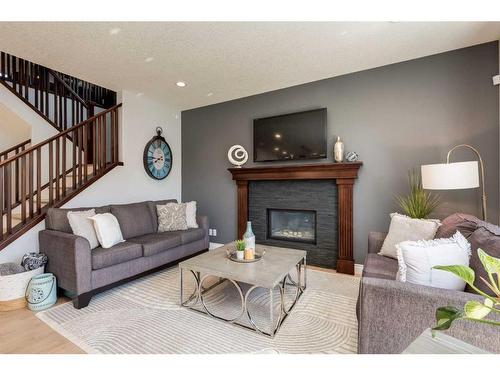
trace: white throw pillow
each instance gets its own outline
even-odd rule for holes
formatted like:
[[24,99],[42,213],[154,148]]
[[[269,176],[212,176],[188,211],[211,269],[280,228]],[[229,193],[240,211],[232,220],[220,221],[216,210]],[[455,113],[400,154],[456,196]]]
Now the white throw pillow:
[[188,228],[186,220],[186,203],[168,203],[164,205],[157,205],[158,225],[158,232],[174,231],[181,230],[187,230]]
[[396,244],[405,241],[428,240],[433,239],[440,224],[439,220],[427,219],[416,219],[396,213],[392,213],[389,231],[383,243],[381,250],[378,254],[397,259],[397,255]]
[[67,213],[67,217],[71,228],[74,234],[83,237],[88,240],[91,250],[99,246],[99,244],[93,224],[93,221],[89,219],[96,215],[95,209],[91,209],[84,211],[71,211]]
[[197,202],[195,201],[185,202],[186,208],[186,220],[188,228],[198,228],[198,225],[196,220],[197,206]]
[[109,248],[119,243],[124,242],[123,236],[117,218],[113,214],[109,213],[102,214],[97,214],[90,218],[93,222],[97,237],[100,244],[102,248]]
[[397,278],[400,281],[446,289],[463,291],[465,287],[465,282],[451,273],[442,270],[432,269],[433,266],[442,265],[442,266],[455,265],[469,266],[469,260],[471,253],[471,246],[463,235],[458,230],[453,237],[446,239],[439,239],[427,241],[406,241],[396,245],[397,249],[398,261],[399,268]]

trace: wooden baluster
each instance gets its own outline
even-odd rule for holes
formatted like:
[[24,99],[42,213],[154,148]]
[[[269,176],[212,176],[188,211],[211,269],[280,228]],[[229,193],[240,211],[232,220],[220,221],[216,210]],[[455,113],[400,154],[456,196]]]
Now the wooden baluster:
[[4,167],[0,167],[0,239],[4,238],[3,237],[4,229],[4,217],[3,219],[4,211],[4,203],[5,205],[4,198]]
[[102,154],[102,116],[99,116],[98,119],[98,129],[99,137],[98,148],[99,168],[100,169],[102,169],[103,165]]
[[106,167],[107,159],[107,118],[108,118],[107,114],[103,116],[103,122],[104,126],[103,127],[103,157],[104,167]]
[[76,188],[76,144],[77,140],[76,135],[77,135],[75,130],[71,131],[72,137],[72,187],[74,191]]
[[58,117],[58,83],[56,79],[54,79],[54,122],[57,127],[60,128],[59,126]]
[[22,59],[19,59],[18,62],[18,84],[19,82],[18,92],[21,97],[23,96],[24,78],[24,64]]
[[[18,203],[20,198],[19,193],[20,180],[19,167],[19,159],[17,158],[14,162],[15,173],[14,178],[14,199],[15,203]],[[19,149],[15,148],[15,155],[19,154]]]
[[97,147],[97,122],[98,121],[94,120],[91,125],[92,127],[92,152],[93,166],[93,170],[94,176],[97,175],[97,153],[96,155]]
[[76,99],[72,98],[72,108],[71,112],[72,120],[71,126],[74,126],[76,122],[76,111],[75,100]]
[[84,181],[86,182],[88,177],[87,164],[87,148],[88,150],[87,144],[88,146],[87,139],[88,135],[87,134],[87,124],[85,124],[82,128],[83,135],[82,136],[82,145],[81,143],[83,154],[83,165]]
[[49,194],[49,205],[51,206],[53,203],[54,196],[53,195],[53,177],[54,179],[53,172],[54,163],[53,156],[53,141],[49,142],[49,180],[48,184]]
[[37,180],[37,184],[36,182],[37,188],[36,187],[37,194],[37,206],[36,208],[37,214],[40,214],[41,212],[42,188],[41,181],[41,147],[36,148],[37,157],[36,155],[37,164],[36,168]]
[[44,68],[44,79],[45,103],[45,114],[48,119],[49,117],[50,110],[49,95],[50,85],[49,76],[47,71],[48,70]]
[[64,107],[63,110],[63,119],[64,129],[66,130],[68,127],[67,116],[68,118],[67,111],[67,106],[68,104],[66,95],[64,95],[63,98]]
[[55,196],[57,202],[60,198],[60,145],[59,138],[56,138],[55,141],[56,150],[55,157],[55,186],[56,192]]
[[9,55],[7,55],[6,67],[7,71],[7,79],[12,79],[11,68],[11,56]]
[[7,163],[4,168],[5,168],[4,173],[4,190],[5,200],[6,208],[5,206],[6,218],[6,225],[7,233],[10,234],[12,230],[12,195],[11,188],[12,184],[11,173],[11,167],[12,163]]
[[34,169],[34,153],[32,150],[29,154],[29,158],[28,177],[28,191],[29,213],[29,218],[33,218],[34,211],[33,196],[33,189],[34,175],[33,177]]
[[66,194],[66,136],[63,136],[62,139],[62,196],[64,197]]
[[16,85],[17,85],[18,74],[17,73],[17,59],[14,55],[12,59],[12,73],[13,71],[12,78],[12,86],[15,92],[16,91],[17,91]]
[[110,112],[110,119],[111,117],[110,126],[111,126],[110,133],[111,137],[110,141],[111,149],[111,161],[113,165],[116,161],[115,154],[115,144],[114,140],[115,136],[115,114],[114,110]]
[[63,130],[65,130],[64,126],[63,115],[63,98],[65,89],[64,86],[60,85],[58,81],[58,87],[60,88],[59,93],[59,127]]
[[5,71],[6,73],[5,60],[5,53],[3,52],[1,52],[1,58],[0,56],[1,61],[0,66],[0,79],[6,80],[6,76]]
[[39,77],[39,72],[38,65],[34,65],[34,87],[35,103],[35,107],[41,111],[41,107],[39,105]]
[[21,219],[23,224],[26,223],[26,173],[27,169],[26,160],[26,156],[24,155],[25,156],[21,156]]
[[82,128],[80,125],[77,130],[77,134],[78,144],[77,142],[78,148],[78,181],[79,187],[82,183],[82,166],[83,168],[82,161],[82,133]]

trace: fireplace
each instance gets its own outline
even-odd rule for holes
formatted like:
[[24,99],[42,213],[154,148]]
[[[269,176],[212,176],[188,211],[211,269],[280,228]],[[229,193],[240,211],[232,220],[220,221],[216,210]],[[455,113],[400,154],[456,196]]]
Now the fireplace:
[[[362,162],[350,163],[326,163],[283,165],[241,168],[229,168],[237,187],[237,237],[241,238],[245,231],[247,220],[251,220],[257,242],[269,245],[303,249],[307,251],[307,262],[333,268],[342,273],[354,274],[353,243],[353,186]],[[267,237],[267,208],[310,210],[316,210],[316,244],[298,242],[280,239],[272,239]]]
[[267,208],[267,238],[269,239],[316,244],[316,236],[317,232],[316,223],[316,210],[283,209]]

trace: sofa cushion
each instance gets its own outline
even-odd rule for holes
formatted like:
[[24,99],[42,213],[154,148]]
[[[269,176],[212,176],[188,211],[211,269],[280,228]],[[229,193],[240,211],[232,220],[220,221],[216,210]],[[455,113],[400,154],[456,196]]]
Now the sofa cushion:
[[180,235],[172,232],[166,232],[162,233],[153,233],[140,236],[132,238],[129,241],[142,245],[143,251],[144,256],[151,256],[175,247],[181,245],[182,241]]
[[204,238],[206,234],[205,230],[200,228],[194,229],[195,228],[191,229],[183,230],[168,232],[178,234],[181,238],[182,245],[183,244],[185,244],[193,242],[200,240]]
[[111,205],[111,212],[118,220],[124,238],[127,239],[139,236],[156,232],[156,226],[155,228],[153,217],[149,208],[149,202],[141,202],[139,203],[135,203],[119,205]]
[[84,211],[95,209],[95,214],[110,213],[110,206],[104,206],[102,207],[95,207],[73,208],[49,208],[46,215],[45,221],[45,225],[46,229],[59,231],[71,234],[73,233],[67,216],[68,212],[73,211],[71,212]]
[[455,234],[457,230],[466,238],[470,237],[475,230],[477,226],[481,221],[476,217],[471,215],[460,213],[456,213],[449,216],[442,221],[441,225],[438,229],[436,233],[435,238],[447,238],[451,237]]
[[148,204],[149,208],[152,216],[155,229],[156,232],[158,228],[158,221],[157,210],[156,206],[159,205],[164,205],[168,203],[177,203],[177,199],[165,199],[167,200],[149,201]]
[[365,277],[369,277],[385,279],[395,280],[398,270],[398,260],[376,254],[371,253],[366,256],[363,269],[362,276]]
[[105,249],[101,247],[92,250],[92,267],[94,270],[103,268],[111,266],[135,259],[141,257],[143,252],[140,244],[129,242],[122,242],[112,247]]
[[[484,225],[480,225],[472,234],[468,239],[471,244],[471,249],[472,255],[470,259],[470,267],[475,271],[475,286],[485,293],[493,296],[494,294],[482,281],[479,277],[483,277],[485,280],[489,280],[487,274],[482,265],[477,253],[477,249],[480,248],[489,255],[500,259],[500,228],[491,224],[486,224]],[[467,292],[476,293],[468,284],[465,289]]]

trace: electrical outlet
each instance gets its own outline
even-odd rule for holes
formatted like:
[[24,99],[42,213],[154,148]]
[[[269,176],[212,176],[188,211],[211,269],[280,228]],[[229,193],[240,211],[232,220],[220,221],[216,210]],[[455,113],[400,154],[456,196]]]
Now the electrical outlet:
[[209,236],[217,236],[217,230],[215,229],[210,229],[208,230]]

